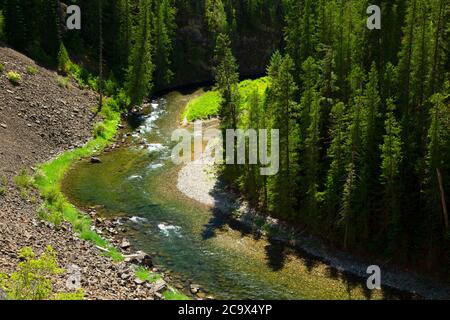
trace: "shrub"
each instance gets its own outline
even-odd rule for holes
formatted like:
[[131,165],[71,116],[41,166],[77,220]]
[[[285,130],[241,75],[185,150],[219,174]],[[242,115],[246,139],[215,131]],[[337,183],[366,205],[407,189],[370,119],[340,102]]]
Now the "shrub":
[[3,64],[1,62],[0,65],[0,73],[4,73],[3,72],[5,68]]
[[94,133],[93,131],[94,137],[95,138],[101,137],[104,138],[106,137],[106,133],[107,129],[105,125],[106,124],[101,123],[97,123],[94,127]]
[[31,188],[33,186],[34,180],[29,174],[28,176],[27,170],[23,169],[22,169],[18,175],[13,178],[13,180],[16,185],[19,189],[24,190]]
[[66,77],[58,77],[57,79],[57,83],[59,87],[64,88],[68,88],[69,84],[69,79]]
[[63,270],[59,268],[57,264],[56,253],[50,245],[38,259],[30,247],[23,248],[20,252],[20,257],[22,261],[17,265],[16,271],[9,276],[5,274],[0,274],[0,288],[5,292],[8,299],[15,300],[40,300],[49,299],[53,293],[53,289],[51,277],[61,274]]
[[119,108],[119,110],[126,110],[131,103],[131,100],[123,88],[121,88],[118,93],[115,97],[116,102],[117,101]]
[[20,74],[16,72],[11,71],[7,73],[7,77],[10,82],[14,85],[20,85],[20,83],[22,79]]
[[65,47],[63,43],[61,43],[58,54],[57,58],[58,64],[58,71],[59,71],[65,74],[69,74],[72,64],[66,48]]
[[3,12],[4,11],[0,10],[0,41],[5,39],[5,33],[4,31],[5,21],[4,17]]
[[34,75],[38,73],[39,71],[39,70],[36,66],[32,65],[29,66],[28,65],[26,70],[29,75]]
[[139,266],[135,273],[137,278],[141,280],[142,281],[147,281],[152,283],[155,282],[161,278],[162,277],[158,274],[155,274],[145,268],[141,266]]
[[84,300],[84,291],[81,289],[76,292],[72,293],[59,293],[55,296],[54,300],[62,300],[60,301],[69,300]]
[[4,176],[0,178],[0,196],[4,196],[6,193],[6,187],[8,182],[6,176],[5,178]]
[[44,206],[42,206],[38,209],[37,214],[39,219],[42,220],[47,221],[51,223],[56,226],[60,226],[63,220],[63,216],[62,212],[54,208],[49,209]]

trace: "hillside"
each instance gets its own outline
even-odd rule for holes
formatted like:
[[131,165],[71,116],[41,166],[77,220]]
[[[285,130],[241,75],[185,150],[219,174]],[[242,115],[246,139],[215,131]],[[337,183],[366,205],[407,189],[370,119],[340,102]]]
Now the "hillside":
[[[89,90],[81,90],[73,83],[67,88],[58,87],[57,73],[37,66],[37,73],[33,75],[27,73],[27,67],[34,65],[33,61],[12,49],[0,47],[0,61],[6,69],[0,76],[0,165],[0,177],[7,182],[5,194],[0,197],[0,238],[2,242],[0,249],[0,272],[12,272],[19,261],[18,250],[29,245],[39,255],[49,244],[57,251],[60,267],[67,269],[70,265],[77,265],[81,270],[81,283],[87,299],[152,299],[153,295],[147,287],[138,288],[129,265],[124,263],[114,264],[91,244],[76,237],[68,223],[57,229],[48,223],[38,220],[37,211],[41,202],[37,194],[31,193],[25,196],[17,188],[12,179],[24,168],[31,173],[34,165],[51,159],[64,150],[83,144],[90,138],[93,124],[96,120],[92,111],[96,103],[95,93]],[[22,78],[20,85],[15,86],[10,83],[6,75],[10,71],[19,72]],[[57,281],[56,291],[66,291],[67,274],[62,274]]]

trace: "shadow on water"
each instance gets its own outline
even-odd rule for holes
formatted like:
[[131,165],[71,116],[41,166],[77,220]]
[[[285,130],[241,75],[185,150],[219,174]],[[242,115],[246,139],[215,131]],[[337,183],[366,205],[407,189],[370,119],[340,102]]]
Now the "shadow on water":
[[[340,270],[330,266],[325,259],[313,255],[307,252],[298,245],[280,237],[279,231],[269,228],[265,235],[265,239],[267,243],[265,247],[266,262],[268,267],[274,272],[280,271],[284,268],[289,256],[292,256],[301,260],[306,268],[307,272],[311,274],[318,265],[326,265],[326,276],[333,279],[337,279],[344,282],[349,300],[353,298],[353,291],[357,288],[361,290],[364,297],[368,300],[373,299],[373,291],[369,289],[366,284],[366,280],[348,272]],[[202,234],[204,240],[216,237],[217,231],[223,230],[227,227],[240,233],[241,237],[248,236],[256,240],[262,239],[263,233],[258,227],[250,225],[235,218],[232,213],[238,209],[236,197],[231,195],[232,193],[228,191],[223,183],[219,179],[210,194],[214,199],[214,205],[211,209],[212,216],[208,222],[204,227]],[[383,299],[392,300],[404,299],[408,300],[421,298],[414,294],[388,287],[382,287],[382,295]]]

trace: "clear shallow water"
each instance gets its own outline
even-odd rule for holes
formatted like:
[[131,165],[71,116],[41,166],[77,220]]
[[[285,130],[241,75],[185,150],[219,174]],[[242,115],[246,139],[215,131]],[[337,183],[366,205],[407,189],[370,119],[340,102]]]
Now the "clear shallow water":
[[367,299],[394,298],[398,296],[388,291],[368,292],[363,281],[349,277],[302,253],[288,248],[282,244],[248,234],[214,214],[212,209],[187,198],[177,190],[176,183],[179,168],[168,161],[171,131],[178,126],[181,112],[186,104],[195,94],[172,93],[162,99],[153,102],[150,115],[132,122],[139,125],[132,132],[132,145],[101,155],[102,164],[93,165],[86,161],[80,161],[70,170],[63,184],[63,189],[71,201],[81,207],[101,206],[104,216],[125,216],[130,218],[128,236],[136,247],[153,255],[155,263],[171,273],[176,280],[187,287],[189,282],[200,284],[213,296],[220,299]]

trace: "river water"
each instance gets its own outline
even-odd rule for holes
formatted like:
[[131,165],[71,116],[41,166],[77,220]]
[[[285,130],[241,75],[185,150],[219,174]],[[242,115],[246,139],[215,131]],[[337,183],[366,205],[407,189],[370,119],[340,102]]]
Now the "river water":
[[305,254],[287,248],[282,244],[249,234],[225,222],[216,216],[213,210],[188,198],[177,190],[177,177],[179,168],[169,160],[171,132],[180,124],[180,115],[187,102],[200,92],[184,94],[174,92],[153,101],[146,116],[131,119],[129,131],[131,144],[101,155],[102,164],[90,164],[88,160],[78,161],[68,173],[63,183],[63,191],[73,203],[82,208],[97,207],[105,217],[128,217],[127,228],[127,237],[136,248],[152,254],[156,265],[170,274],[179,287],[187,291],[190,283],[198,284],[207,290],[208,294],[219,299],[372,299],[397,298],[390,290],[372,291],[365,289],[365,281],[350,277]]

